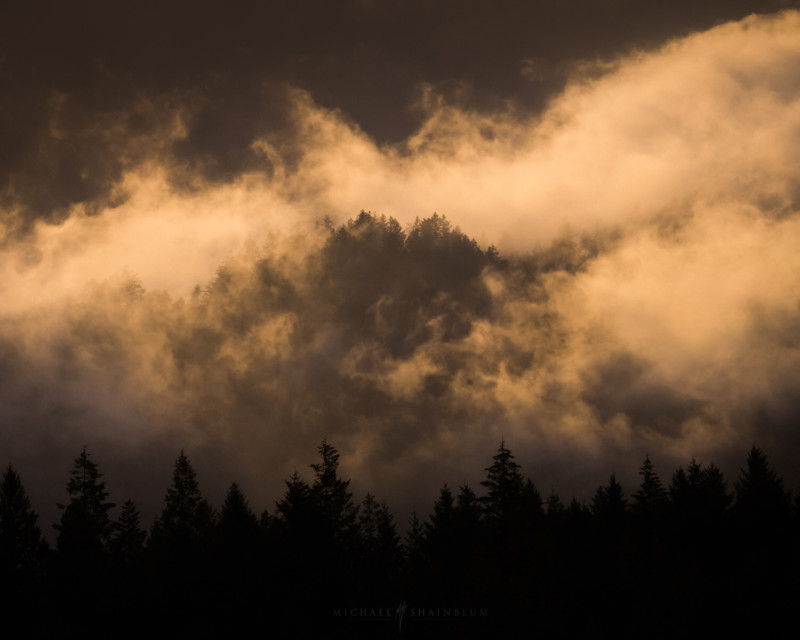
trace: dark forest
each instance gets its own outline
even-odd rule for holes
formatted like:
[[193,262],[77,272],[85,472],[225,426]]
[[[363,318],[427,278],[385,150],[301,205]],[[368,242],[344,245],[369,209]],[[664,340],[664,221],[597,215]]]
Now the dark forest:
[[121,503],[116,519],[100,465],[84,446],[69,474],[54,546],[47,543],[18,473],[9,465],[0,486],[0,554],[4,606],[32,638],[96,634],[136,638],[153,630],[176,637],[243,637],[256,632],[263,637],[304,638],[485,637],[500,633],[523,634],[527,637],[658,638],[716,636],[743,630],[778,638],[792,628],[800,565],[800,507],[760,449],[753,445],[732,485],[715,464],[692,460],[663,482],[648,456],[640,465],[640,486],[626,491],[612,474],[587,503],[541,494],[503,442],[491,459],[479,487],[443,485],[430,508],[399,527],[386,504],[370,493],[358,501],[341,469],[337,448],[323,440],[308,480],[297,471],[285,481],[285,491],[271,509],[256,514],[238,485],[231,483],[222,506],[215,508],[203,497],[195,469],[181,450],[160,513],[148,530],[132,500]]

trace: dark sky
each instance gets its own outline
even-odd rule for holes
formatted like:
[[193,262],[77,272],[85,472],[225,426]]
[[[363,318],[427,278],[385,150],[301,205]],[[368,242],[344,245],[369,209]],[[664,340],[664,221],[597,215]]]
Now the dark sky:
[[[256,508],[270,508],[292,470],[307,471],[322,436],[341,448],[344,473],[406,515],[413,505],[425,513],[442,482],[476,484],[502,437],[543,491],[586,496],[614,470],[633,489],[637,466],[648,452],[665,476],[692,457],[720,461],[733,480],[752,441],[762,443],[785,474],[795,467],[796,384],[800,369],[799,165],[800,21],[792,1],[551,1],[407,0],[175,2],[77,0],[69,2],[4,2],[0,16],[0,459],[17,465],[44,518],[53,519],[71,461],[86,443],[106,473],[115,500],[136,499],[148,519],[157,511],[177,452],[183,447],[199,468],[201,485],[217,503],[231,479],[242,484]],[[406,246],[377,222],[330,232],[365,209],[396,218]],[[414,219],[444,214],[452,227],[429,241]],[[509,261],[502,270],[482,253],[492,243]]]
[[229,180],[255,162],[249,146],[256,136],[277,135],[286,128],[285,87],[305,89],[320,106],[339,109],[378,142],[401,141],[421,123],[424,114],[416,106],[426,83],[457,104],[491,111],[509,103],[522,112],[538,112],[561,87],[575,64],[657,46],[670,39],[758,12],[770,12],[796,2],[718,0],[663,2],[638,0],[584,1],[380,0],[263,2],[129,1],[78,0],[70,2],[5,2],[0,21],[0,69],[2,73],[2,148],[0,152],[0,190],[6,202],[22,207],[24,218],[61,219],[72,203],[98,203],[128,165],[153,149],[129,144],[157,130],[164,109],[182,109],[188,131],[185,137],[161,151],[210,179]]

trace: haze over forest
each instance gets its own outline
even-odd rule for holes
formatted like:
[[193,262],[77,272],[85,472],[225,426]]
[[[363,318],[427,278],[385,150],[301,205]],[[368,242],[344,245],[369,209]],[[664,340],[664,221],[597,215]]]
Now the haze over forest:
[[14,463],[45,522],[51,521],[73,458],[87,444],[117,503],[133,497],[148,522],[156,512],[178,450],[185,449],[212,504],[234,479],[256,509],[272,509],[294,469],[305,475],[322,438],[334,443],[356,495],[372,490],[400,516],[427,508],[441,483],[477,485],[501,439],[542,491],[587,498],[612,470],[629,491],[646,452],[663,475],[695,458],[735,476],[753,442],[764,450],[790,487],[797,488],[800,344],[800,21],[795,2],[646,2],[500,3],[490,10],[478,2],[311,2],[266,8],[243,2],[121,5],[84,0],[70,3],[7,3],[0,12],[0,424],[0,464]]

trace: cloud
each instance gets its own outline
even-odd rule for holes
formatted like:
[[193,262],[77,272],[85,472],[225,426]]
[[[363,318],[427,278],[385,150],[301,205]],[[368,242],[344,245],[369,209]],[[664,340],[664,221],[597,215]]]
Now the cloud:
[[[339,111],[322,108],[306,92],[294,91],[290,130],[252,138],[250,160],[222,181],[170,150],[188,135],[189,113],[178,108],[163,120],[165,143],[135,140],[108,198],[72,207],[59,224],[36,222],[0,250],[2,378],[15,381],[1,392],[5,450],[35,467],[38,451],[56,451],[66,461],[89,439],[123,467],[144,451],[160,460],[185,445],[221,492],[234,476],[265,507],[280,492],[282,479],[313,461],[315,446],[325,435],[338,446],[359,491],[372,490],[405,507],[431,496],[439,483],[477,482],[499,440],[504,438],[536,482],[571,494],[602,481],[612,465],[628,483],[645,451],[668,469],[692,456],[722,460],[729,470],[755,437],[776,447],[794,441],[792,388],[798,369],[798,138],[800,134],[800,14],[790,12],[723,25],[670,43],[657,50],[583,67],[546,111],[534,117],[512,109],[484,113],[455,106],[430,89],[422,101],[428,117],[415,134],[399,144],[379,144]],[[486,249],[499,245],[502,259]]]

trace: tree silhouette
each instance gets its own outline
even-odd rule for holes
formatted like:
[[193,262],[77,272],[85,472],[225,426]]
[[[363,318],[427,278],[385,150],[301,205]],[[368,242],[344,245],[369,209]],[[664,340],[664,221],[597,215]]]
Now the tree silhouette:
[[487,479],[481,482],[481,485],[487,488],[488,492],[483,501],[485,517],[492,523],[508,522],[518,516],[520,511],[523,507],[524,501],[523,491],[525,486],[519,467],[509,449],[501,442],[498,452],[493,458],[493,463],[487,470]]
[[615,474],[611,474],[608,485],[599,487],[596,492],[592,500],[592,511],[594,515],[604,522],[608,524],[618,525],[623,521],[627,510],[627,503],[621,486],[617,480]]
[[638,473],[642,476],[642,482],[639,489],[634,495],[633,510],[639,514],[650,516],[660,513],[665,509],[668,501],[668,495],[667,491],[663,486],[659,477],[655,472],[653,464],[647,455],[643,464]]
[[114,528],[108,512],[115,505],[107,501],[108,493],[105,489],[105,482],[101,481],[102,475],[98,470],[98,465],[91,460],[86,445],[75,460],[67,485],[67,491],[70,499],[67,504],[56,504],[62,512],[61,523],[54,526],[58,532],[58,549],[66,554],[98,555],[106,549]]
[[195,471],[182,449],[174,466],[172,481],[165,494],[165,506],[153,529],[151,536],[156,545],[164,545],[180,553],[190,554],[209,541],[214,521],[214,510],[200,492]]
[[220,539],[223,546],[232,549],[240,545],[250,547],[255,544],[259,536],[259,524],[244,495],[238,485],[234,482],[230,485],[220,512],[218,526]]
[[141,527],[139,511],[132,500],[128,500],[122,505],[115,529],[115,533],[111,546],[116,555],[125,563],[130,563],[136,560],[142,555],[147,534]]
[[424,558],[424,543],[425,529],[415,510],[410,515],[408,528],[403,541],[403,548],[407,558]]
[[3,577],[3,589],[27,591],[39,577],[47,548],[37,523],[38,515],[32,508],[19,476],[10,464],[3,475],[0,487],[0,573]]
[[353,497],[349,489],[350,481],[341,479],[338,474],[339,452],[324,439],[318,449],[322,462],[310,465],[315,475],[315,480],[311,488],[311,494],[313,499],[324,519],[324,524],[334,543],[347,545],[352,543],[357,530],[357,521],[358,511],[353,502]]
[[721,522],[732,499],[722,472],[713,462],[705,468],[692,458],[686,470],[679,468],[674,472],[669,492],[676,524],[680,527],[690,526],[696,530],[699,523]]
[[791,507],[790,493],[784,489],[783,480],[770,466],[764,453],[754,445],[749,452],[745,469],[741,469],[741,475],[735,486],[736,496],[735,509],[738,519],[749,527],[757,527],[770,528],[779,523],[788,525]]
[[400,539],[397,534],[393,519],[385,503],[379,504],[369,492],[363,502],[359,514],[360,561],[359,582],[366,591],[364,595],[374,597],[377,593],[385,593],[397,576],[400,559]]

